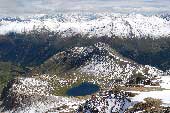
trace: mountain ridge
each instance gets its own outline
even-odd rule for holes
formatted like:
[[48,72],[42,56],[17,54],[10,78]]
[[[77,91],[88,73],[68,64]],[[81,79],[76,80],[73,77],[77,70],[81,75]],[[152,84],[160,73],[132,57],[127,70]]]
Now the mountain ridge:
[[60,76],[60,74],[71,72],[75,77],[74,73],[79,73],[80,75],[75,74],[78,76],[85,75],[97,77],[97,78],[104,77],[111,79],[121,79],[123,83],[127,83],[131,76],[133,79],[132,75],[137,76],[141,74],[142,76],[151,77],[162,75],[163,75],[164,72],[160,70],[147,65],[144,65],[138,64],[133,61],[126,58],[122,56],[117,52],[111,48],[106,44],[102,43],[98,43],[91,46],[83,47],[75,47],[62,52],[60,52],[53,56],[47,60],[41,65],[36,69],[40,70],[41,74],[49,74],[51,73],[55,75],[56,69]]
[[170,21],[163,17],[157,16],[146,16],[139,14],[131,14],[127,15],[115,14],[98,14],[80,15],[76,14],[68,15],[70,14],[65,14],[59,15],[53,17],[47,16],[49,15],[35,18],[26,19],[24,20],[15,18],[13,19],[1,19],[0,24],[0,34],[6,34],[10,32],[22,33],[26,32],[28,33],[33,30],[41,31],[41,29],[45,28],[51,32],[55,32],[61,34],[62,37],[66,37],[78,34],[86,35],[88,33],[89,37],[96,36],[100,37],[101,36],[109,36],[107,37],[118,36],[124,38],[145,38],[149,36],[149,37],[154,38],[166,37],[170,36]]

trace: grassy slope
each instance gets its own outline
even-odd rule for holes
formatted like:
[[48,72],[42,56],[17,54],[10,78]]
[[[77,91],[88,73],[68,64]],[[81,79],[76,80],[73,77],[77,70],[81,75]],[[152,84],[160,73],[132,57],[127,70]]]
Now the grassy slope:
[[7,83],[8,81],[15,77],[23,75],[25,72],[22,68],[22,67],[15,65],[9,62],[0,62],[0,93],[1,93],[3,88]]

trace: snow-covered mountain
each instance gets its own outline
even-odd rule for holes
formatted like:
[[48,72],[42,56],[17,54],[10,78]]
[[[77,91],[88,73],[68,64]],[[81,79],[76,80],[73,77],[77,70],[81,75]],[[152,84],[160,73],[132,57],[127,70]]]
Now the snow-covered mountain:
[[106,36],[110,37],[113,36],[117,36],[125,38],[130,37],[130,38],[137,37],[141,38],[142,37],[152,37],[156,38],[161,37],[165,37],[170,36],[170,21],[167,19],[160,16],[146,16],[138,14],[131,14],[127,15],[117,14],[69,14],[65,13],[67,14],[57,14],[54,16],[44,15],[46,16],[41,16],[30,18],[1,18],[0,23],[0,34],[5,34],[11,32],[18,32],[16,33],[28,32],[34,30],[40,30],[44,28],[48,29],[49,31],[53,31],[60,34],[64,37],[71,36],[76,34],[80,34],[84,35],[88,33],[89,37],[94,36]]
[[164,14],[160,15],[160,17],[169,21],[170,21],[170,14]]

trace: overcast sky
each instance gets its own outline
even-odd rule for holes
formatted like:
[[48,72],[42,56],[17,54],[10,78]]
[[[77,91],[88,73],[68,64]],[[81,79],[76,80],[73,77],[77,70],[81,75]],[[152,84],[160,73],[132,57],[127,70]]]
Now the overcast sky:
[[20,15],[45,14],[59,11],[66,10],[73,10],[77,11],[79,10],[98,11],[108,11],[120,13],[132,13],[130,12],[142,13],[146,14],[159,13],[170,12],[170,0],[0,0],[0,15],[5,15],[9,16],[13,15],[15,16]]

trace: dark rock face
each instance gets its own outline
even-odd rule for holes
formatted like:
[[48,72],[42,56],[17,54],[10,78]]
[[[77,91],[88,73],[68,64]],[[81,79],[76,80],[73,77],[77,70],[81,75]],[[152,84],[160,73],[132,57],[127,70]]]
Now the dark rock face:
[[[1,98],[3,102],[1,106],[2,106],[5,108],[2,110],[7,111],[5,110],[10,110],[20,107],[22,107],[22,105],[24,102],[25,100],[25,104],[26,102],[29,106],[30,98],[28,96],[20,95],[19,95],[11,90],[12,86],[18,82],[17,79],[12,79],[14,80],[9,81],[6,87],[4,87],[1,97]],[[22,99],[24,100],[19,100]]]
[[18,105],[20,104],[16,103],[16,99],[15,94],[10,91],[10,89],[13,87],[11,86],[17,82],[17,81],[18,80],[14,79],[10,81],[9,81],[6,87],[5,86],[1,95],[1,99],[3,102],[1,106],[4,106],[4,110],[10,110],[14,108],[14,107],[18,107]]

